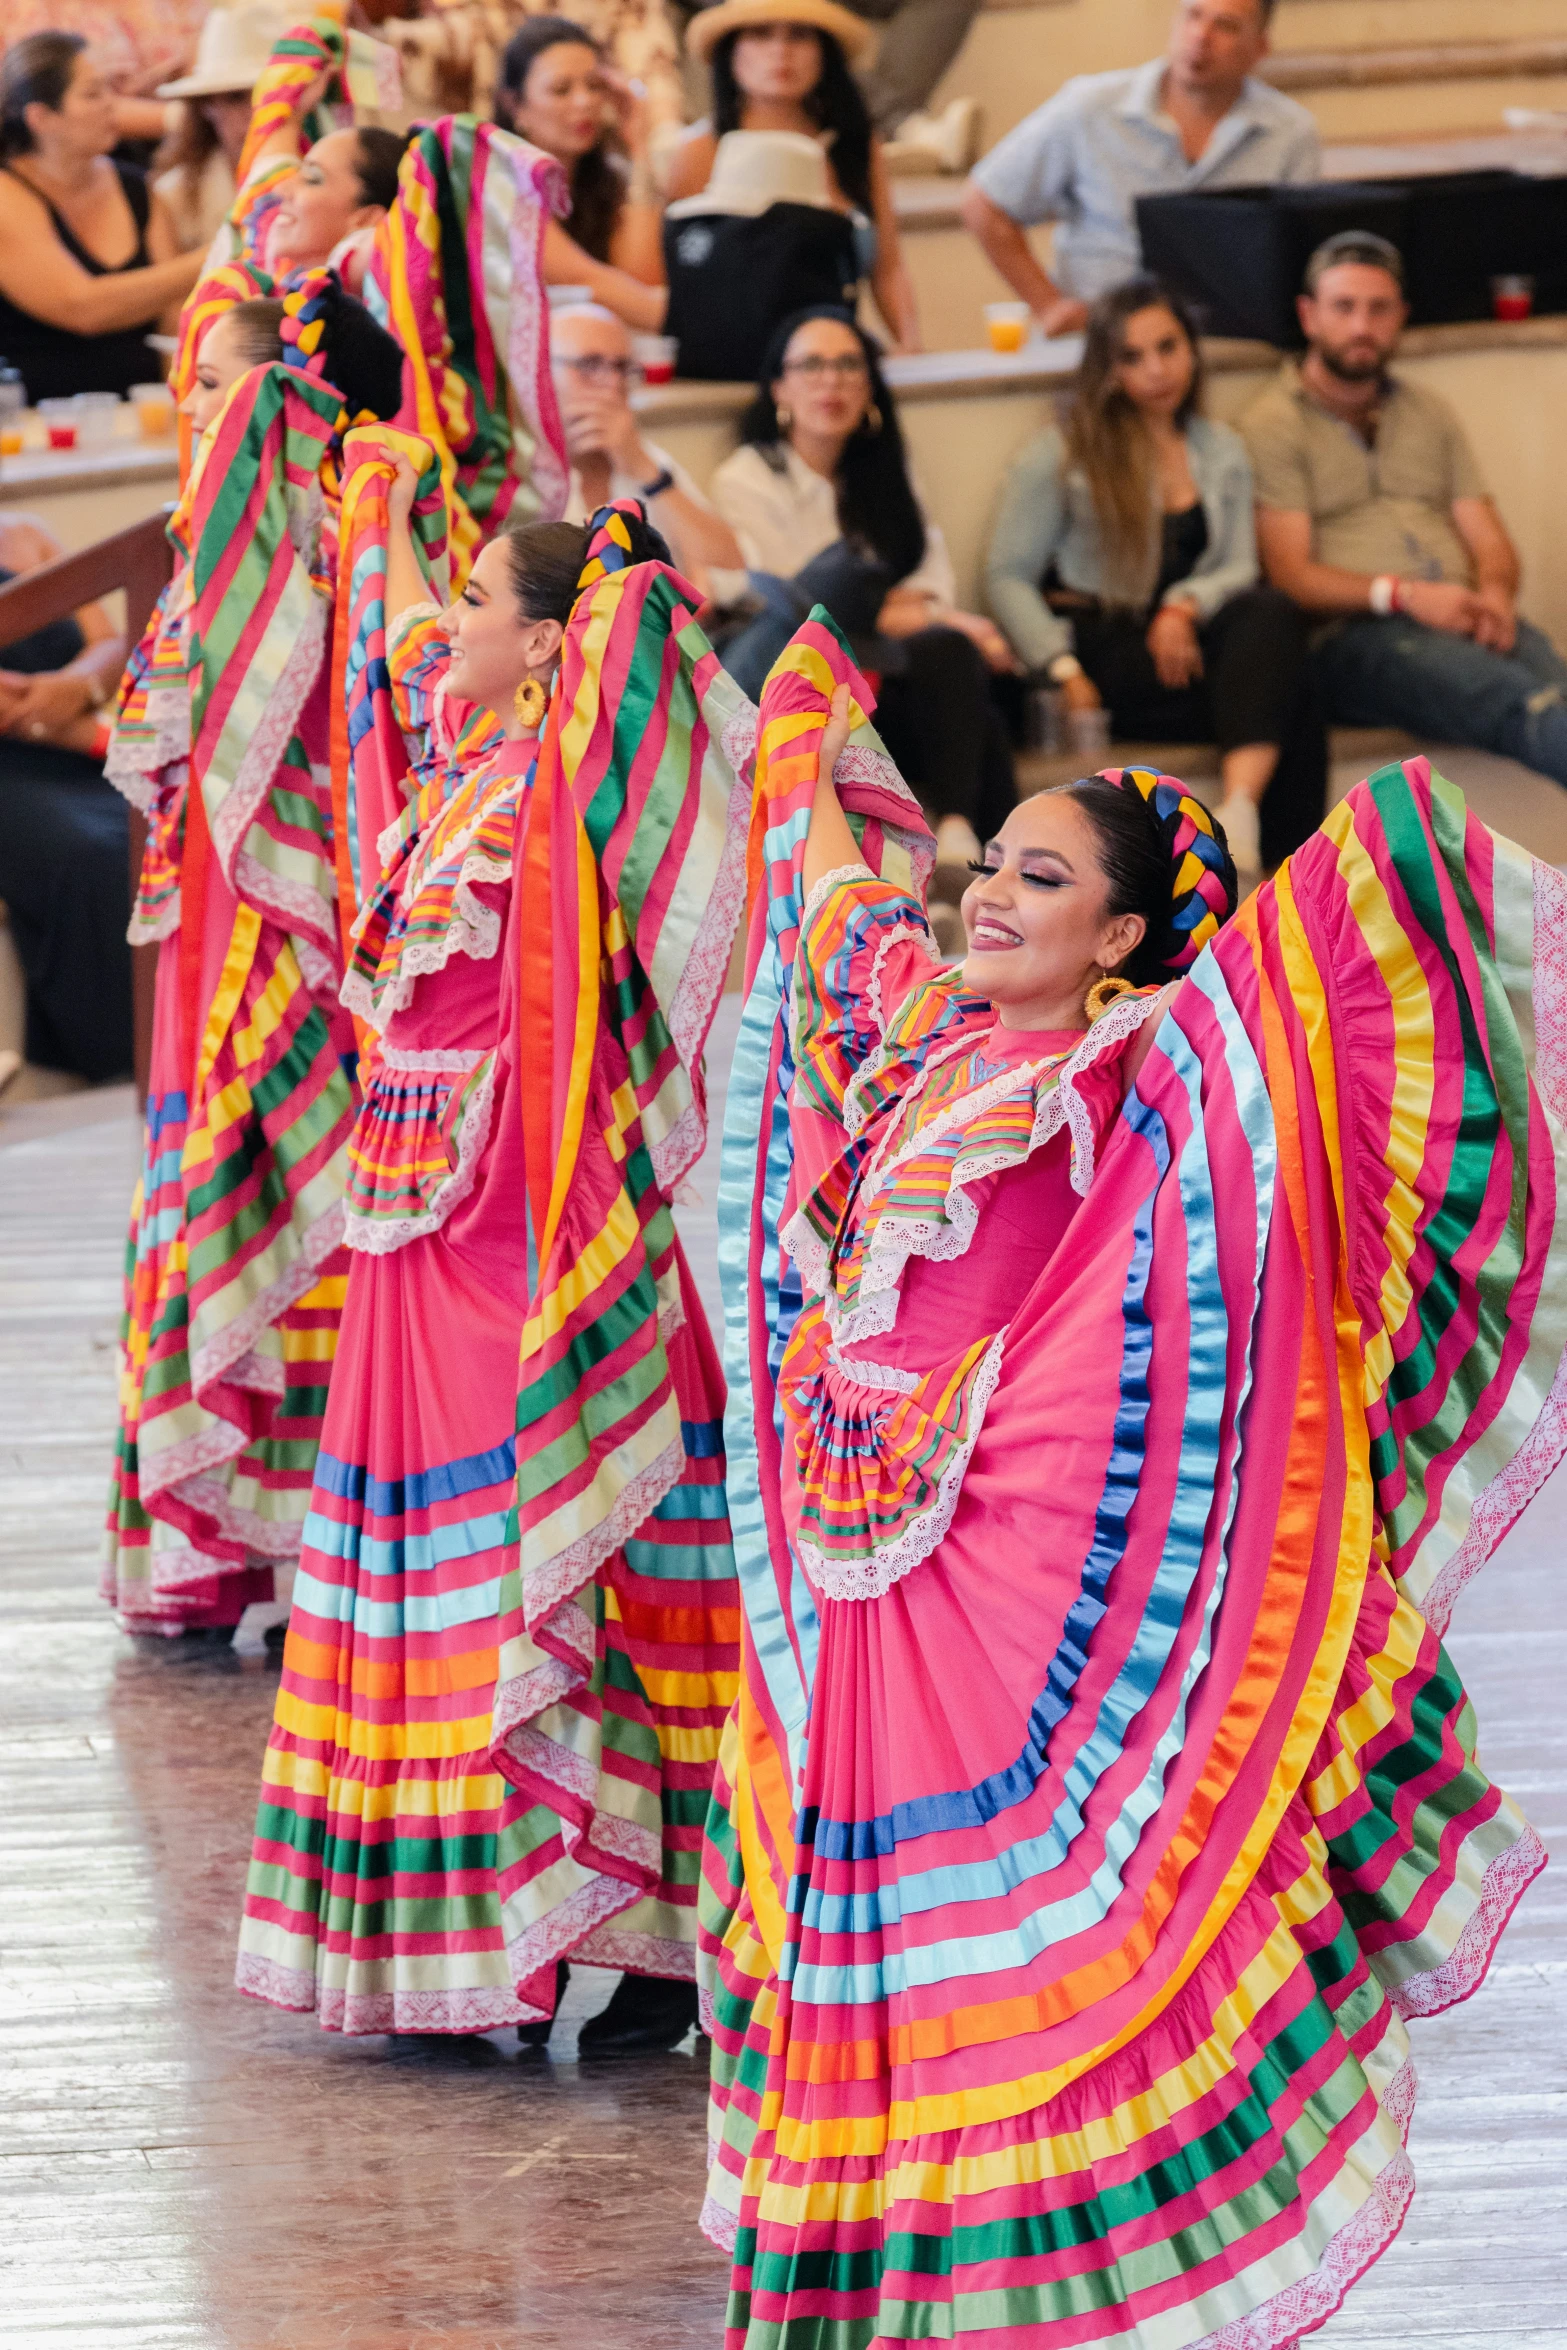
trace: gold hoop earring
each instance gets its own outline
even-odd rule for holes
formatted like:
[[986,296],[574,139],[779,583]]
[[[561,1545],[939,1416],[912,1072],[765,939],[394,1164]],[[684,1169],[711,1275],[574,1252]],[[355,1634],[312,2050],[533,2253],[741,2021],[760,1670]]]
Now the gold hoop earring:
[[878,405],[873,401],[869,406],[862,421],[863,428],[869,436],[878,435],[883,428],[883,418]]
[[514,709],[517,721],[526,730],[535,731],[542,722],[548,699],[546,688],[539,679],[531,677],[516,689],[514,697]]
[[1136,992],[1134,984],[1125,979],[1108,975],[1102,977],[1089,988],[1085,1001],[1085,1011],[1090,1025],[1097,1021],[1119,998]]
[[785,403],[775,403],[775,411],[778,429],[781,434],[787,434],[793,421],[791,408]]

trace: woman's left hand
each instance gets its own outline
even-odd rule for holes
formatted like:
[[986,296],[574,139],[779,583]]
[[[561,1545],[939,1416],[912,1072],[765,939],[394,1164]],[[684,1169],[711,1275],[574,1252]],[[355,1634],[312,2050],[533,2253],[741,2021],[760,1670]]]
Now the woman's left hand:
[[26,674],[0,670],[0,688],[4,689],[0,730],[10,737],[26,740],[51,740],[92,708],[93,694],[86,679],[70,672]]
[[1021,674],[1023,666],[999,626],[987,616],[956,610],[941,614],[940,622],[955,628],[970,638],[980,652],[990,670],[997,674]]
[[644,153],[647,141],[647,111],[644,97],[639,86],[635,85],[617,68],[606,61],[600,70],[613,122],[628,150],[634,157]]
[[1192,614],[1182,606],[1162,605],[1149,625],[1145,640],[1160,682],[1167,690],[1181,690],[1203,674],[1202,655]]

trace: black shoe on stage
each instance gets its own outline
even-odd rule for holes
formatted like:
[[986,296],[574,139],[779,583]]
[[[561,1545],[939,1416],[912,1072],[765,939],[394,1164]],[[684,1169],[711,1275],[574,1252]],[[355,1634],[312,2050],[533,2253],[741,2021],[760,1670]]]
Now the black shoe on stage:
[[544,2049],[547,2045],[570,1977],[569,1964],[563,1959],[557,1962],[555,2010],[551,2016],[536,2022],[524,2022],[517,2026],[518,2040],[523,2047]]
[[664,2052],[674,2049],[698,2021],[698,1996],[695,1982],[629,1974],[623,1975],[605,2008],[582,2025],[577,2044],[582,2055]]

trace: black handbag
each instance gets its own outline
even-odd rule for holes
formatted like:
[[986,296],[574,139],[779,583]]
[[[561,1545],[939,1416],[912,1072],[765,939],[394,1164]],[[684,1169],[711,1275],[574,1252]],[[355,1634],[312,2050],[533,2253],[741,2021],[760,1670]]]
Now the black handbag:
[[683,378],[755,382],[771,336],[780,322],[797,310],[829,303],[853,312],[858,292],[858,266],[853,225],[847,215],[820,207],[778,201],[756,216],[713,212],[665,219],[663,234],[669,301],[664,331],[678,341],[677,374]]

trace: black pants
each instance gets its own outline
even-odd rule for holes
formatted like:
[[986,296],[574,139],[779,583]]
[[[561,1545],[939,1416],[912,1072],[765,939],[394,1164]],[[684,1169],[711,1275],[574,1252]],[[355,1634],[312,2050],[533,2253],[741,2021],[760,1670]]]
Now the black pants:
[[1326,810],[1327,738],[1307,659],[1307,624],[1297,605],[1274,588],[1256,587],[1233,598],[1197,630],[1204,663],[1203,675],[1182,689],[1162,686],[1146,643],[1147,620],[1131,613],[1093,610],[1072,614],[1076,652],[1110,712],[1114,735],[1185,743],[1214,742],[1223,753],[1254,743],[1278,744],[1280,755],[1259,812],[1262,860],[1270,870],[1301,845],[1320,824]]
[[892,581],[886,568],[839,540],[788,579],[753,572],[750,586],[765,608],[742,629],[718,641],[723,665],[753,700],[759,699],[767,672],[815,603],[823,603],[854,646],[857,660],[880,676],[875,724],[905,779],[936,820],[950,813],[967,817],[982,841],[993,835],[1016,800],[1011,744],[983,658],[967,635],[939,625],[902,639],[876,637],[875,622]]
[[63,748],[0,737],[0,889],[27,981],[27,1058],[98,1082],[130,1075],[132,1068],[131,960],[126,934],[130,910],[128,808],[95,761]]

